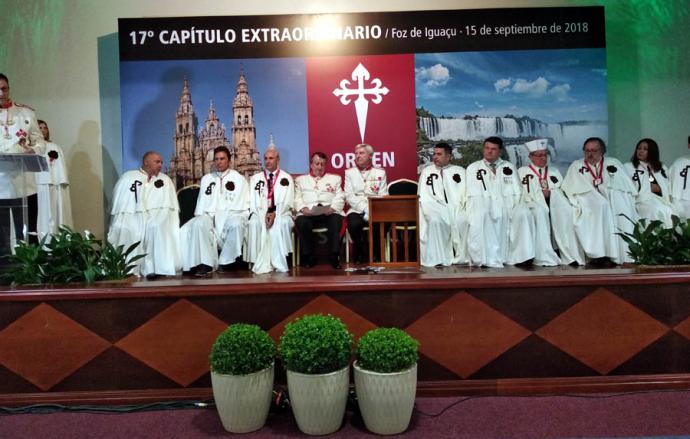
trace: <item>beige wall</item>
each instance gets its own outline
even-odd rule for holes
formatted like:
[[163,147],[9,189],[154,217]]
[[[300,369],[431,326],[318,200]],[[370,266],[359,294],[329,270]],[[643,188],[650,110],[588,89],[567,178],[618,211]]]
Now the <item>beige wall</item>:
[[[104,195],[111,192],[112,179],[107,176],[119,170],[119,134],[103,136],[101,109],[119,103],[117,87],[104,86],[108,81],[99,81],[99,76],[117,76],[117,72],[98,71],[115,67],[99,58],[99,44],[113,46],[118,17],[274,14],[480,8],[535,6],[570,6],[592,4],[606,4],[608,57],[609,68],[632,57],[639,57],[639,72],[619,72],[620,79],[613,83],[609,74],[610,135],[613,152],[622,151],[621,158],[626,160],[630,145],[642,135],[656,138],[665,149],[664,157],[667,162],[684,152],[684,139],[690,132],[689,110],[690,90],[686,60],[680,60],[680,71],[655,76],[655,72],[642,68],[644,55],[639,48],[673,45],[687,46],[680,29],[678,35],[649,35],[641,24],[647,18],[638,16],[626,6],[627,1],[566,1],[486,0],[481,2],[464,0],[437,0],[424,3],[407,0],[353,0],[303,1],[278,0],[261,2],[227,1],[64,0],[35,1],[27,0],[2,0],[0,58],[4,60],[0,70],[10,77],[13,99],[36,108],[39,117],[48,121],[53,139],[64,147],[68,160],[76,229],[90,229],[98,236],[104,236]],[[107,113],[109,127],[119,127],[119,113]],[[689,20],[686,12],[682,28],[687,29]]]

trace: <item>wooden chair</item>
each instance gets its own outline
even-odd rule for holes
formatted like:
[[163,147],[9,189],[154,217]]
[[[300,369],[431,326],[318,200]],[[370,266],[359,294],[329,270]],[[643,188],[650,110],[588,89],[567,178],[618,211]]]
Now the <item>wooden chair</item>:
[[200,184],[192,184],[182,188],[177,191],[177,197],[180,208],[179,216],[180,218],[180,226],[184,225],[188,221],[193,218],[200,189]]

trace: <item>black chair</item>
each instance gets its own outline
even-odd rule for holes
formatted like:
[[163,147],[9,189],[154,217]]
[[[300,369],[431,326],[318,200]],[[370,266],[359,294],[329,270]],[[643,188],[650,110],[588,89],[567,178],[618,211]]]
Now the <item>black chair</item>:
[[413,180],[402,178],[401,179],[395,180],[388,185],[388,189],[389,195],[416,195],[418,188],[418,183]]
[[188,221],[193,218],[198,196],[200,189],[200,185],[196,184],[192,184],[184,187],[177,191],[177,197],[180,209],[179,215],[180,219],[180,226],[184,225]]

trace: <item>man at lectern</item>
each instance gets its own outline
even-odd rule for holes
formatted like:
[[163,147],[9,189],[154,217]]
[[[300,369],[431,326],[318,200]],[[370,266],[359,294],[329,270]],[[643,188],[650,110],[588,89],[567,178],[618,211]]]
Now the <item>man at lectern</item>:
[[[25,105],[13,102],[10,97],[10,87],[8,77],[0,72],[0,154],[45,154],[45,144],[36,119],[34,110]],[[28,217],[29,232],[36,232],[37,206],[36,185],[34,175],[30,174],[25,177],[21,172],[0,169],[0,201],[0,255],[9,253],[11,239],[10,232],[11,228],[10,211],[13,219],[16,239],[22,239],[22,198],[27,196],[28,206]]]
[[350,207],[347,213],[348,231],[353,242],[354,258],[354,263],[361,263],[367,260],[366,256],[363,228],[368,221],[368,198],[374,196],[383,196],[388,195],[388,189],[385,169],[372,167],[372,161],[374,153],[373,146],[366,144],[358,144],[355,148],[355,167],[346,170],[344,190],[346,200]]
[[108,239],[114,246],[123,245],[127,248],[135,242],[140,241],[135,254],[147,254],[139,262],[134,274],[144,275],[150,280],[162,275],[175,275],[181,264],[179,245],[179,206],[174,185],[170,178],[161,172],[162,158],[157,152],[149,151],[143,156],[141,168],[124,173],[117,182],[114,190],[113,203],[111,212],[112,216]]

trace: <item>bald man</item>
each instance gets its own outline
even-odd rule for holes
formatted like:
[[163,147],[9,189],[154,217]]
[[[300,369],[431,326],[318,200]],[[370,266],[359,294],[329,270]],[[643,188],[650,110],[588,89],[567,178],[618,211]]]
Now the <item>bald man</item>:
[[179,247],[179,208],[174,185],[168,176],[161,172],[162,158],[157,152],[149,151],[143,156],[141,169],[125,172],[119,179],[114,190],[114,198],[111,212],[112,216],[108,239],[114,246],[122,245],[126,248],[138,241],[142,243],[137,247],[136,254],[146,254],[145,258],[141,259],[135,269],[135,274],[145,276],[150,280],[162,275],[174,275],[181,266]]

